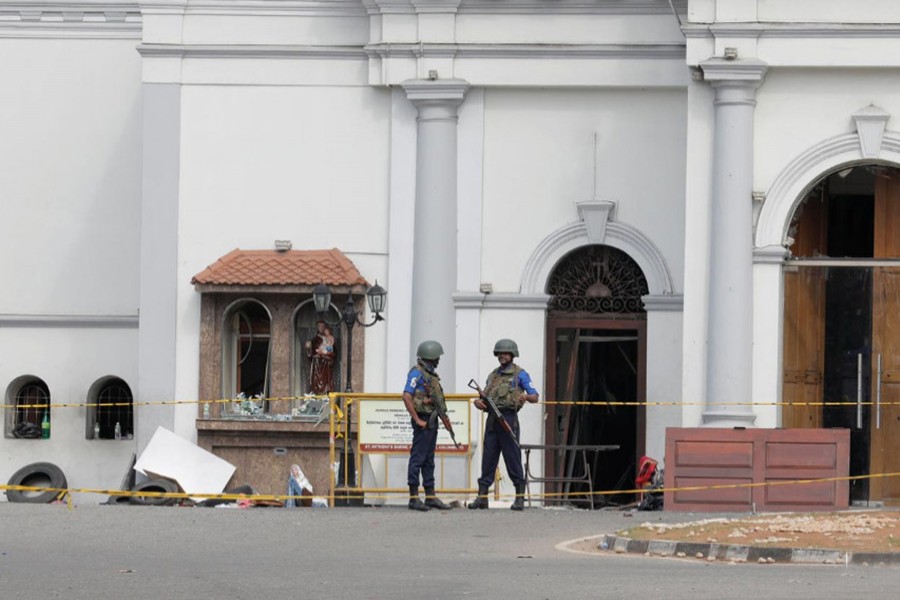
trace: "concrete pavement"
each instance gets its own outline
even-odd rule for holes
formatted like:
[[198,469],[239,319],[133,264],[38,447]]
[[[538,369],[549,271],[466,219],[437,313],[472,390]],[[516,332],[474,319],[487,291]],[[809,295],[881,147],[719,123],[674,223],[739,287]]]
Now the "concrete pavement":
[[562,551],[557,546],[568,540],[612,533],[642,521],[677,522],[697,519],[698,515],[655,512],[626,517],[624,512],[559,509],[527,509],[519,514],[505,509],[414,512],[399,507],[326,509],[144,507],[80,505],[69,511],[65,505],[0,504],[0,593],[9,598],[312,598],[333,599],[510,598],[523,599],[634,598],[745,599],[752,588],[754,597],[845,599],[850,596],[894,598],[898,570],[894,567],[775,565],[708,563],[613,554],[589,555]]

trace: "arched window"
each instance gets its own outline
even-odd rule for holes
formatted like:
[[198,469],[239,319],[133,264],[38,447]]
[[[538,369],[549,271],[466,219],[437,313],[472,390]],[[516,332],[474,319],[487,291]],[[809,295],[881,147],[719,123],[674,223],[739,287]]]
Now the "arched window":
[[648,284],[639,266],[628,254],[614,247],[601,245],[592,245],[579,248],[564,257],[555,268],[549,280],[547,291],[552,297],[548,308],[553,312],[599,315],[611,318],[621,315],[642,315],[646,313],[641,297],[648,294]]
[[256,397],[265,398],[269,395],[271,378],[270,343],[271,317],[266,307],[257,300],[245,299],[235,303],[226,311],[223,332],[223,383],[222,387],[225,397],[235,398],[242,394],[248,398]]
[[133,395],[129,386],[122,379],[115,377],[109,377],[96,382],[91,388],[89,395],[89,407],[86,425],[87,429],[86,434],[87,439],[131,439],[134,433],[133,420]]
[[40,437],[40,430],[45,414],[50,421],[50,394],[47,384],[37,377],[27,376],[16,379],[11,385],[7,396],[14,409],[8,412],[6,420],[6,432],[9,437]]

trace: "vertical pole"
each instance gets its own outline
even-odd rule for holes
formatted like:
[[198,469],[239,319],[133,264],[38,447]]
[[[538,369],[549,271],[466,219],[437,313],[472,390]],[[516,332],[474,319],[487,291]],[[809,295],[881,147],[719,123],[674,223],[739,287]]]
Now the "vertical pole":
[[[339,483],[338,488],[343,491],[344,496],[338,505],[343,506],[362,505],[362,499],[349,498],[350,490],[356,487],[355,455],[352,445],[352,405],[350,399],[345,396],[343,400],[343,407],[346,420],[346,430],[341,451],[341,460],[339,468]],[[352,354],[353,350],[352,341],[353,329],[356,323],[356,314],[351,293],[343,311],[343,320],[347,333],[346,337],[347,341],[346,346],[347,365],[345,379],[345,393],[352,393]]]

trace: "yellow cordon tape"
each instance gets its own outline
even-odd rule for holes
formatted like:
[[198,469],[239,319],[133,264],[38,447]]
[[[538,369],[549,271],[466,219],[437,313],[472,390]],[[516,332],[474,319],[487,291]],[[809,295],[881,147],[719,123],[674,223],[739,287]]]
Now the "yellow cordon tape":
[[[852,476],[731,484],[718,484],[702,486],[688,486],[668,488],[612,490],[588,492],[561,492],[534,494],[528,494],[533,498],[585,498],[594,496],[712,490],[812,484],[817,483],[871,479],[879,477],[900,477],[900,472],[886,473]],[[246,494],[169,492],[131,491],[85,488],[57,488],[11,485],[0,485],[0,490],[11,490],[37,492],[58,492],[58,499],[67,496],[71,508],[71,495],[75,493],[89,493],[113,496],[188,499],[200,498],[226,500],[251,500],[283,502],[290,499],[309,499],[309,496],[300,496],[261,494],[250,495]],[[353,494],[343,493],[332,495],[316,495],[316,497],[328,499],[395,498],[399,496],[408,497],[409,493],[401,489],[383,488],[354,488]],[[441,489],[437,493],[454,495],[478,493],[476,489]],[[514,497],[514,494],[502,494],[501,497]]]
[[[624,401],[588,401],[546,400],[534,404],[565,406],[669,406],[780,406],[803,407],[826,406],[832,407],[849,406],[885,406],[900,405],[900,401],[863,402],[849,401],[769,402],[722,402],[656,401],[652,402]],[[150,406],[208,404],[229,404],[240,403],[244,399],[214,399],[210,400],[176,400],[131,402],[23,404],[2,404],[2,409],[85,408],[133,406]],[[346,399],[347,404],[352,404],[354,398],[389,399],[400,399],[399,394],[344,394],[334,393],[327,396],[295,396],[260,398],[247,400],[269,402],[303,400],[324,400],[330,397]],[[457,395],[461,398],[469,398],[474,400],[475,396]],[[343,414],[339,407],[335,405],[341,419]]]

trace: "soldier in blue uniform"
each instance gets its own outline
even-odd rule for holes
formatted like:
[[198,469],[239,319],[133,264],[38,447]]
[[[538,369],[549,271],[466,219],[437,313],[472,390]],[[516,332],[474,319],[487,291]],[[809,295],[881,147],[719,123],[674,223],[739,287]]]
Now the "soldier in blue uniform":
[[[443,351],[441,344],[433,340],[426,340],[419,345],[417,351],[417,364],[409,371],[403,393],[403,401],[411,417],[413,432],[413,437],[408,466],[408,482],[410,497],[408,506],[410,510],[426,511],[432,508],[443,510],[451,508],[435,496],[434,457],[438,431],[437,420],[431,418],[436,402],[444,402],[444,395],[436,368]],[[426,498],[424,503],[420,500],[418,490],[420,472]]]
[[[488,491],[493,482],[501,453],[509,476],[515,486],[516,496],[510,509],[519,511],[524,509],[524,498],[526,483],[520,450],[517,444],[519,437],[519,425],[517,414],[524,404],[537,402],[539,395],[526,371],[512,361],[519,355],[516,342],[509,339],[500,339],[495,343],[494,352],[500,366],[489,374],[483,393],[493,401],[515,436],[515,441],[496,419],[494,412],[489,412],[485,428],[482,452],[482,469],[478,484],[478,498],[467,507],[473,509],[488,509]],[[488,411],[488,405],[479,398],[474,405],[480,409]]]

